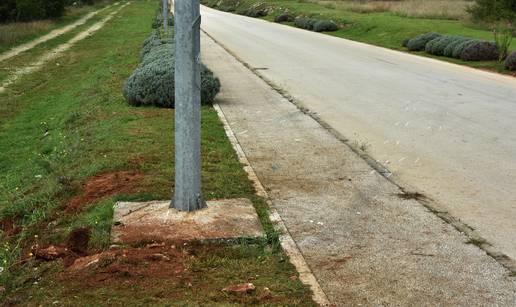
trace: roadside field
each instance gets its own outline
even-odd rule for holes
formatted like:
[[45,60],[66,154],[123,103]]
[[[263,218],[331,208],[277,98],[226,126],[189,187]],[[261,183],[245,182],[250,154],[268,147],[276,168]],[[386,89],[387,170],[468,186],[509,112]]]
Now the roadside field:
[[[264,19],[274,22],[274,18],[287,10],[296,16],[306,16],[321,19],[334,20],[340,27],[339,31],[332,32],[325,32],[326,34],[392,49],[407,51],[401,45],[403,40],[428,32],[437,32],[443,34],[464,36],[472,38],[493,41],[493,33],[482,25],[476,25],[464,20],[425,18],[405,16],[389,10],[377,12],[373,10],[369,11],[357,12],[344,5],[329,4],[325,1],[289,0],[270,0],[266,1],[250,0],[237,1],[233,0],[201,0],[204,5],[223,10],[241,13],[250,8],[262,7],[269,8],[270,12]],[[492,61],[468,62],[445,57],[434,56],[423,52],[417,52],[417,54],[472,67],[496,71],[504,73],[510,73],[504,68],[502,63]],[[516,51],[516,38],[510,46],[510,50]],[[292,21],[287,23],[287,25],[293,25]]]
[[[310,291],[299,281],[297,273],[279,247],[278,239],[267,217],[267,205],[263,199],[258,198],[229,141],[214,109],[209,106],[202,107],[202,128],[203,190],[206,199],[243,197],[253,200],[268,237],[262,240],[209,245],[200,244],[140,245],[111,248],[109,239],[114,203],[120,200],[142,201],[171,198],[173,186],[173,110],[148,107],[131,107],[125,102],[121,91],[124,81],[138,64],[141,45],[150,32],[159,1],[136,0],[122,10],[101,29],[37,71],[24,77],[0,94],[0,206],[1,246],[0,300],[4,304],[41,305],[163,305],[173,303],[179,305],[236,305],[240,304],[313,306]],[[74,270],[69,266],[79,256],[69,255],[53,261],[44,261],[39,253],[46,246],[69,246],[75,234],[85,230],[90,233],[86,254],[95,255],[102,253],[110,255],[92,269]],[[257,288],[250,294],[237,295],[220,291],[227,285],[252,282]],[[71,37],[71,33],[31,51],[37,55]],[[28,64],[30,56],[16,58],[16,65]]]
[[66,8],[65,14],[61,17],[55,20],[50,19],[26,22],[13,22],[2,24],[0,24],[0,53],[8,50],[20,44],[25,43],[49,33],[54,30],[58,29],[73,23],[86,15],[107,5],[115,1],[107,0],[97,2],[95,5],[85,6],[70,6]]

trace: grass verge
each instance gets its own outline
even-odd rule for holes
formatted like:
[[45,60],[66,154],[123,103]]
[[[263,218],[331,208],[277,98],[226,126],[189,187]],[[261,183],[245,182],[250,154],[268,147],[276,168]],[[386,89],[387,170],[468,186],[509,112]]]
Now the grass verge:
[[[456,20],[443,20],[400,16],[392,12],[375,12],[359,13],[350,11],[340,6],[332,6],[301,0],[270,0],[266,1],[250,0],[243,0],[239,1],[233,0],[201,0],[205,5],[227,11],[241,13],[252,7],[268,7],[271,13],[263,19],[271,21],[286,10],[297,16],[307,16],[319,19],[326,19],[336,21],[341,27],[340,31],[328,32],[326,34],[392,49],[406,51],[400,44],[405,38],[413,38],[421,33],[434,32],[450,35],[457,35],[486,40],[493,41],[493,36],[491,32],[480,25],[469,24]],[[467,66],[510,74],[513,74],[505,69],[502,63],[494,61],[468,62],[439,56],[435,56],[422,52],[417,52],[416,54]],[[516,51],[516,40],[513,40],[510,49]],[[288,25],[293,25],[293,23],[284,23]]]
[[[139,246],[121,248],[121,258],[81,272],[70,271],[64,261],[45,262],[35,259],[31,253],[33,245],[63,244],[72,230],[82,227],[91,229],[89,254],[108,250],[113,204],[119,200],[137,200],[166,199],[171,197],[173,181],[173,110],[152,108],[137,108],[129,106],[121,95],[122,84],[137,65],[141,43],[149,33],[158,2],[137,0],[120,12],[102,29],[80,42],[56,60],[8,88],[0,97],[0,225],[2,229],[0,253],[2,265],[0,284],[4,289],[1,299],[4,304],[43,305],[140,305],[144,304],[161,305],[171,303],[178,305],[311,305],[310,292],[297,278],[297,273],[278,247],[276,234],[267,218],[267,207],[263,200],[255,196],[253,187],[237,158],[214,109],[210,107],[202,107],[202,128],[203,188],[206,199],[246,197],[254,202],[268,235],[264,240],[231,244],[205,245],[200,244],[151,247]],[[258,289],[246,295],[227,294],[220,291],[226,285],[251,281]],[[169,261],[155,261],[148,257],[150,252],[166,254]]]
[[89,13],[99,9],[111,2],[106,0],[98,2],[94,5],[90,6],[73,6],[67,7],[64,16],[54,20],[45,20],[26,22],[15,22],[4,24],[0,24],[0,53],[8,50],[16,46],[30,41],[46,34],[47,34],[53,30],[63,27],[74,22]]

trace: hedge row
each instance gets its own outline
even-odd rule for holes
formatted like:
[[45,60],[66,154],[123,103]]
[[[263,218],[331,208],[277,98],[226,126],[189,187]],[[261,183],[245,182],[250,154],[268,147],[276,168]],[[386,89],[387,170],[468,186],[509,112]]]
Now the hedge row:
[[[136,106],[151,105],[168,108],[174,108],[175,104],[174,85],[174,67],[175,63],[174,54],[174,46],[173,31],[165,32],[160,28],[154,30],[144,42],[140,54],[140,64],[130,77],[126,81],[123,88],[123,95],[128,103]],[[206,104],[211,104],[220,89],[220,82],[206,66],[201,65],[201,103]]]
[[312,31],[319,32],[329,32],[338,30],[338,26],[332,21],[326,20],[320,20],[312,18],[304,17],[299,17],[295,19],[294,24],[296,27]]
[[498,60],[500,52],[498,48],[494,42],[483,41],[459,36],[453,36],[443,35],[434,32],[430,32],[418,36],[414,38],[403,41],[402,45],[412,51],[424,51],[433,55],[451,57],[467,61],[477,61]]

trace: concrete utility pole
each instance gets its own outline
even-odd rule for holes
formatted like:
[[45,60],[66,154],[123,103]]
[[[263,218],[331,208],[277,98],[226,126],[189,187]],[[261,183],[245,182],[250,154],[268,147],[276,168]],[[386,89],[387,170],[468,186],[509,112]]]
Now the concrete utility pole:
[[163,17],[163,25],[165,32],[168,30],[168,9],[169,11],[168,4],[168,0],[162,0],[162,7],[163,13],[162,11]]
[[175,196],[170,206],[181,211],[194,211],[206,207],[201,191],[200,129],[200,92],[201,88],[200,65],[200,26],[201,22],[199,0],[174,0],[175,33]]

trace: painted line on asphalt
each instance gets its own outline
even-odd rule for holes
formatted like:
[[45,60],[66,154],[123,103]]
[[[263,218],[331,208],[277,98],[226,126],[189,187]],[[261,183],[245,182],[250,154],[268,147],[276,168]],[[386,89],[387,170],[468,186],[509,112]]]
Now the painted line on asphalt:
[[275,229],[279,232],[279,239],[283,249],[298,272],[301,282],[309,286],[313,293],[312,299],[321,306],[332,306],[316,278],[312,272],[298,247],[294,240],[291,236],[281,217],[275,209],[266,191],[255,172],[226,118],[225,114],[216,101],[213,105],[224,127],[226,134],[238,156],[240,163],[244,164],[244,169],[247,173],[250,180],[252,181],[258,196],[265,198],[269,207],[269,218],[274,225]]

